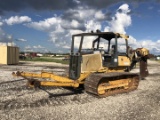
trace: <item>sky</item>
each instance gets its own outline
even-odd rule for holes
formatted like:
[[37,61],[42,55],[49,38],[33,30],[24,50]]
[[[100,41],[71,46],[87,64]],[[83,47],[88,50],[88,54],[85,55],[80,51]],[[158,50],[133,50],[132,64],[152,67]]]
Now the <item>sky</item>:
[[160,0],[109,0],[39,0],[41,1],[33,0],[0,0],[0,45],[13,44],[20,47],[20,51],[45,52],[61,53],[65,53],[69,52],[71,44],[71,36],[74,34],[86,32],[96,31],[98,29],[105,32],[116,32],[129,35],[129,43],[133,48],[144,47],[149,49],[150,53],[156,54],[156,55],[160,54],[160,4]]

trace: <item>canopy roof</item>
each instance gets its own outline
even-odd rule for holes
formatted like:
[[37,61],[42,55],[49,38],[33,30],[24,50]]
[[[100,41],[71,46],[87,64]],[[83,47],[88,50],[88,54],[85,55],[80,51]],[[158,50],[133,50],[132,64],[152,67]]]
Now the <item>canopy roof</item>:
[[129,36],[122,34],[111,32],[97,32],[95,33],[85,33],[77,34],[73,35],[73,37],[80,36],[97,36],[103,38],[107,40],[111,40],[113,38],[117,38],[115,37],[120,38],[128,39],[129,37]]

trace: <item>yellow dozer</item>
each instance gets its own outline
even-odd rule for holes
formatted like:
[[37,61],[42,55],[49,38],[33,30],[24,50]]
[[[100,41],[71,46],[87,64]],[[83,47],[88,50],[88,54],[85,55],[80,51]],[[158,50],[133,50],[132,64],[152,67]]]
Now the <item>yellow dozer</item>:
[[[137,89],[139,82],[140,78],[145,78],[148,74],[147,65],[147,61],[149,53],[148,49],[143,48],[139,48],[135,50],[128,46],[128,40],[129,36],[111,32],[102,32],[98,31],[94,33],[85,33],[73,35],[72,38],[71,51],[69,59],[70,60],[69,65],[69,72],[67,76],[60,76],[53,73],[45,72],[44,71],[38,74],[37,73],[19,72],[13,73],[14,76],[20,76],[28,80],[28,85],[31,87],[56,86],[63,87],[70,87],[77,88],[83,85],[86,92],[100,97],[105,97],[111,95],[127,92]],[[132,70],[137,62],[140,62],[140,73],[131,73],[128,71]],[[38,78],[45,78],[48,79],[43,81]]]

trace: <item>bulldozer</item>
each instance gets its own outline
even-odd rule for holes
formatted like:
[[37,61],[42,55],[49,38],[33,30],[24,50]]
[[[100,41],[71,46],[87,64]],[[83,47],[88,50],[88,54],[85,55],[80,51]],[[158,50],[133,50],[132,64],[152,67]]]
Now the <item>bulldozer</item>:
[[[102,32],[98,30],[96,32],[76,34],[72,35],[71,48],[69,59],[69,73],[65,76],[61,76],[57,75],[52,72],[47,72],[43,71],[40,73],[21,72],[17,71],[12,73],[13,76],[19,76],[24,78],[28,80],[28,87],[41,87],[45,86],[60,87],[67,87],[78,88],[83,85],[85,91],[90,94],[100,97],[105,97],[116,94],[129,92],[137,89],[140,79],[144,78],[148,76],[147,62],[149,51],[145,48],[138,48],[134,50],[130,47],[128,42],[129,40],[129,36],[123,34],[111,32]],[[139,62],[140,69],[140,73],[131,73],[130,71],[133,69],[137,62]],[[41,77],[44,80],[40,80]]]

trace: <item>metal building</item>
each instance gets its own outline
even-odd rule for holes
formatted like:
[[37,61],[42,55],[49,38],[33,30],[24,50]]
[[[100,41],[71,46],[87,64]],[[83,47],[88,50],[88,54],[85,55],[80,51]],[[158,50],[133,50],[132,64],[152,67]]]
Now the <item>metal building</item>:
[[19,48],[14,46],[0,46],[0,64],[4,64],[8,65],[13,64],[18,64],[19,62]]

